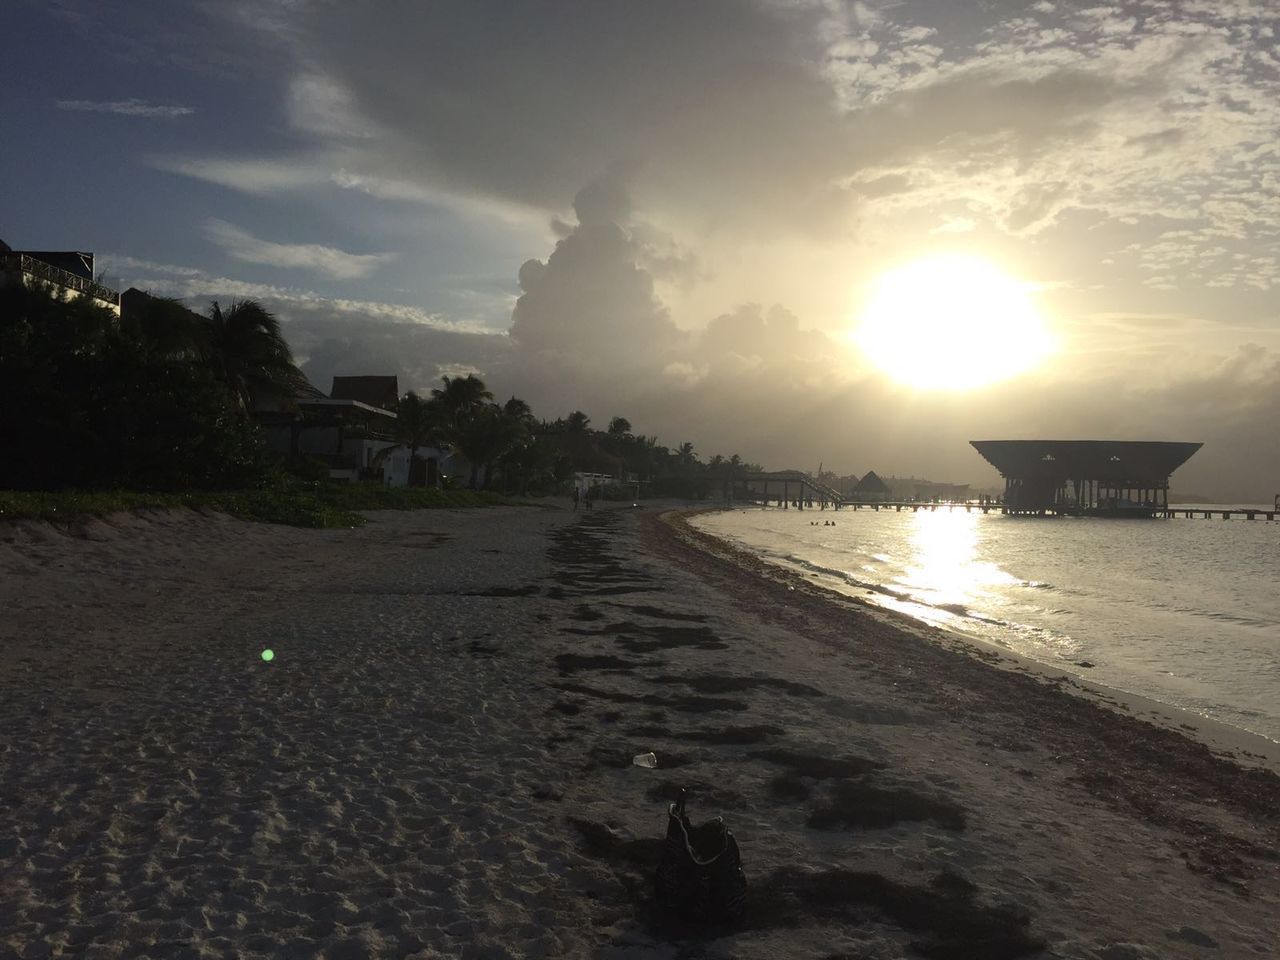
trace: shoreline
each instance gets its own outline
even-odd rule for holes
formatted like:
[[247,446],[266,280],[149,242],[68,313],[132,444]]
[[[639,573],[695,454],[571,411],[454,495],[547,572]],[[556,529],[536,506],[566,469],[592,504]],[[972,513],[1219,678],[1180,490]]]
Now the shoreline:
[[[1267,956],[1280,934],[1280,777],[1229,762],[1183,736],[1100,707],[1056,684],[988,665],[770,576],[757,576],[705,552],[669,523],[670,507],[603,506],[589,513],[511,508],[373,514],[355,530],[305,530],[185,513],[111,516],[78,539],[50,528],[0,529],[0,737],[0,951],[56,957],[275,955],[406,958],[551,956],[635,960],[694,954],[713,960],[937,957],[994,960],[1195,960],[1212,943],[1223,957]],[[668,802],[684,787],[695,823],[722,814],[743,850],[749,913],[736,928],[676,927],[655,908],[652,893]],[[633,766],[632,757],[652,752],[657,768]]]
[[[781,564],[771,562],[714,535],[698,529],[683,520],[675,527],[677,534],[702,545],[702,549],[736,565],[749,574],[774,578],[799,590],[813,591],[837,604],[847,606],[857,615],[872,617],[893,628],[919,637],[943,648],[971,656],[1000,669],[1018,671],[1074,688],[1080,697],[1128,716],[1146,718],[1171,730],[1191,737],[1223,756],[1245,764],[1258,765],[1280,775],[1280,742],[1237,726],[1144,695],[1091,680],[1086,676],[1018,653],[986,639],[943,627],[850,593],[818,584]],[[735,508],[692,508],[680,512],[683,518]]]

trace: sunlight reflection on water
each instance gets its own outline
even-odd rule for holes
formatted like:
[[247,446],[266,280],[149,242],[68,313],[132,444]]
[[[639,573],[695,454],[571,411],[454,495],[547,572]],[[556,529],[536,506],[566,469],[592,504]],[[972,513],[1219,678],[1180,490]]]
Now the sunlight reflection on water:
[[815,582],[1113,686],[1171,703],[1280,740],[1280,565],[1274,563],[1280,524],[1188,520],[1120,521],[1077,518],[1030,520],[962,511],[841,511],[837,526],[815,525],[811,512],[754,509],[705,515],[696,522],[710,533],[730,538],[767,559],[804,571]]

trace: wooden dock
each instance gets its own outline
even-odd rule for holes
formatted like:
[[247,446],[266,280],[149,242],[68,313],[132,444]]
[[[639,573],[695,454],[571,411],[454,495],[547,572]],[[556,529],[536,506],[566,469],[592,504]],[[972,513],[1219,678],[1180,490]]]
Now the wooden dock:
[[[846,495],[800,471],[793,470],[741,475],[722,484],[725,502],[756,502],[767,506],[775,502],[780,509],[859,510],[913,512],[963,511],[1036,517],[1093,516],[1121,519],[1126,516],[1093,508],[1082,510],[1075,502],[1063,502],[1039,508],[1012,505],[996,499],[953,501],[881,500],[857,499]],[[1185,504],[1172,506],[1156,502],[1134,511],[1130,519],[1174,518],[1237,519],[1275,521],[1280,519],[1280,509],[1230,508],[1199,506]]]
[[[1025,516],[1066,516],[1077,515],[1074,509],[1035,511],[1010,510],[1005,504],[990,502],[945,502],[937,503],[906,501],[861,502],[845,500],[840,503],[840,509],[867,510],[879,511],[884,510],[919,512],[956,511],[990,513],[1002,513]],[[1274,510],[1233,508],[1225,509],[1217,507],[1209,508],[1181,505],[1170,507],[1161,507],[1153,511],[1152,516],[1156,518],[1240,519],[1273,521],[1280,520],[1280,512]]]
[[1171,518],[1178,517],[1212,519],[1219,517],[1225,520],[1241,517],[1248,520],[1254,520],[1260,518],[1270,521],[1280,519],[1280,512],[1273,510],[1245,509],[1241,508],[1229,509],[1211,509],[1183,506],[1164,508],[1156,512],[1156,517]]

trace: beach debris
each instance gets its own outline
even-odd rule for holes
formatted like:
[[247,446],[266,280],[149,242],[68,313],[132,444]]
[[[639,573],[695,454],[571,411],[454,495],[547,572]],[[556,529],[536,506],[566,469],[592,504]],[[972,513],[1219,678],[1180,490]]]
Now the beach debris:
[[687,790],[681,789],[677,801],[668,805],[668,827],[661,860],[655,877],[658,899],[668,909],[695,922],[722,923],[740,918],[744,906],[747,886],[737,843],[721,817],[716,817],[699,826],[694,827],[685,812]]
[[658,764],[658,759],[653,751],[648,753],[640,754],[633,757],[632,764],[636,766],[651,769],[657,768]]
[[272,649],[269,648],[262,650],[261,657],[263,661],[269,662],[273,660],[275,655]]

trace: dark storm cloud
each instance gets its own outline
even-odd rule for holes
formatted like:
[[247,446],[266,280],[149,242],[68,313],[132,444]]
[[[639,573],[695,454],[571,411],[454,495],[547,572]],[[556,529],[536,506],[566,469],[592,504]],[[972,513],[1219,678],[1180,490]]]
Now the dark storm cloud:
[[844,172],[853,132],[840,115],[831,86],[821,75],[820,9],[801,5],[778,9],[739,0],[632,2],[521,3],[475,0],[464,4],[377,6],[353,3],[313,5],[289,25],[303,69],[322,74],[341,88],[352,110],[379,127],[378,156],[383,175],[430,180],[450,188],[554,209],[601,175],[647,183],[666,200],[721,220],[747,218],[764,208],[775,218],[827,216],[828,206],[812,201],[832,177]]

